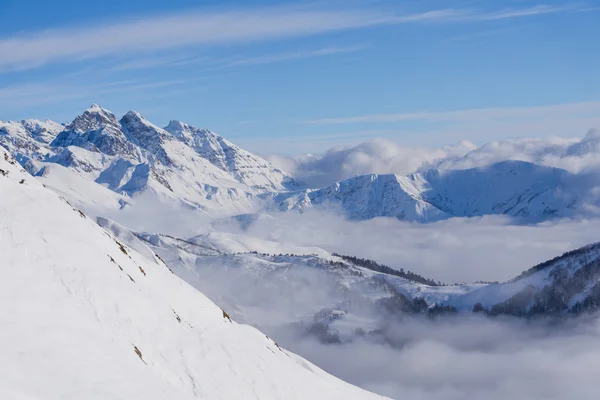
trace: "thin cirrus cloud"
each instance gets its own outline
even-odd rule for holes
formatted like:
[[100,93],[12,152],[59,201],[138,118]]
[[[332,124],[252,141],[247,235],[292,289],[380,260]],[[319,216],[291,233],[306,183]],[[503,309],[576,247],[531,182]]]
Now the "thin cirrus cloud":
[[201,62],[207,60],[200,58],[178,57],[175,56],[171,57],[161,56],[163,57],[139,58],[116,64],[108,69],[110,71],[119,71],[143,69],[147,69],[169,67]]
[[317,119],[306,121],[311,124],[330,125],[364,123],[393,123],[409,121],[438,122],[466,122],[490,120],[497,120],[507,118],[513,118],[517,119],[561,115],[567,117],[576,117],[596,115],[600,112],[600,101],[591,101],[589,102],[581,102],[540,106],[524,107],[510,107],[504,108],[500,107],[433,112],[392,113],[363,115],[346,117]]
[[272,54],[261,56],[244,58],[235,60],[224,65],[224,67],[231,67],[251,65],[256,65],[287,61],[292,60],[310,58],[356,52],[365,49],[366,46],[360,45],[355,46],[341,47],[329,47],[312,50],[292,52],[276,54]]
[[1,67],[19,67],[38,66],[43,63],[118,54],[124,52],[141,52],[150,50],[171,49],[185,46],[236,43],[296,37],[383,24],[440,19],[455,14],[449,11],[439,11],[399,17],[380,12],[370,12],[363,10],[338,11],[277,8],[244,11],[209,13],[190,12],[161,17],[153,17],[94,27],[45,31],[23,36],[11,37],[0,40]]
[[206,12],[190,11],[164,16],[154,16],[86,27],[40,31],[18,36],[0,37],[0,69],[27,69],[58,61],[65,62],[95,57],[158,50],[165,50],[191,46],[273,40],[376,26],[409,23],[473,21],[514,18],[560,12],[565,8],[546,6],[535,6],[526,8],[484,12],[461,9],[441,9],[412,14],[400,14],[384,10],[351,9],[338,10],[304,7],[276,7],[236,11]]
[[525,17],[545,14],[549,14],[572,10],[572,7],[556,7],[545,5],[539,5],[521,9],[511,9],[488,13],[478,14],[479,15],[466,16],[465,19],[470,19],[483,21],[488,20],[494,20],[512,18]]
[[131,80],[123,80],[121,81],[116,81],[82,85],[80,84],[70,84],[59,81],[52,83],[35,83],[12,86],[0,88],[0,106],[4,109],[17,109],[21,107],[29,107],[39,105],[57,103],[68,100],[87,98],[94,98],[100,95],[115,93],[134,92],[142,92],[150,89],[174,87],[188,88],[190,84],[190,80],[171,80],[155,82]]
[[187,57],[154,57],[129,60],[115,65],[109,68],[110,71],[118,71],[140,69],[146,69],[172,67],[176,67],[191,64],[203,64],[209,66],[209,70],[267,64],[301,59],[321,57],[358,52],[368,47],[364,45],[356,45],[354,46],[326,47],[315,49],[291,52],[267,54],[258,56],[220,60],[200,57],[191,58]]

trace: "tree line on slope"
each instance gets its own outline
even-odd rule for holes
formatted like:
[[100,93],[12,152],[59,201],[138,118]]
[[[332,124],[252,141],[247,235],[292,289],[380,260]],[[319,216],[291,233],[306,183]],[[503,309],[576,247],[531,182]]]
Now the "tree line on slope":
[[446,286],[441,282],[426,278],[411,271],[402,269],[398,270],[394,269],[386,265],[378,263],[372,260],[351,256],[334,253],[332,255],[340,258],[355,265],[377,272],[384,273],[390,275],[396,276],[415,282],[431,286]]

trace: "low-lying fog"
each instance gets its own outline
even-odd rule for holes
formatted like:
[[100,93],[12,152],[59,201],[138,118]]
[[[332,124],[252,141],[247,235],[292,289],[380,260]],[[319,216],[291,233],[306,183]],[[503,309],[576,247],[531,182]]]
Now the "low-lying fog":
[[[388,321],[385,342],[355,338],[342,344],[325,344],[310,336],[303,336],[290,322],[297,318],[298,305],[335,302],[318,278],[293,276],[289,279],[305,279],[308,284],[301,291],[290,293],[287,286],[277,287],[278,283],[258,280],[251,281],[229,270],[227,277],[203,276],[204,282],[196,286],[223,307],[241,306],[240,312],[232,311],[240,322],[255,324],[289,350],[297,353],[344,380],[392,398],[417,400],[442,399],[598,399],[597,371],[600,367],[600,319],[589,317],[557,324],[546,321],[529,322],[507,318],[490,319],[470,315],[437,319],[411,318]],[[396,268],[408,269],[423,276],[448,283],[499,280],[507,280],[536,264],[581,246],[600,240],[600,220],[562,220],[533,225],[517,225],[505,217],[460,218],[428,224],[416,224],[385,218],[357,222],[329,213],[276,213],[243,226],[227,221],[213,221],[175,210],[172,218],[167,214],[161,215],[160,230],[181,237],[212,231],[230,232],[278,242],[282,245],[316,246],[332,252],[369,258]],[[127,226],[151,231],[152,226],[144,226],[143,220],[130,217]]]

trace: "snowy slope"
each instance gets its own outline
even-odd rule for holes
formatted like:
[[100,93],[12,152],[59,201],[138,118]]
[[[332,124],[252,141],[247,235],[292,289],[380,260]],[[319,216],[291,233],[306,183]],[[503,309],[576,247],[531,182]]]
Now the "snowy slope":
[[270,191],[276,191],[297,188],[297,183],[288,175],[265,160],[239,147],[222,137],[208,130],[194,127],[179,121],[172,120],[165,129],[178,139],[192,148],[202,157],[208,160],[217,167],[233,175],[238,181],[256,189]]
[[518,161],[506,161],[486,167],[463,170],[432,170],[407,176],[387,175],[372,175],[360,176],[336,183],[323,189],[281,194],[274,199],[277,208],[282,211],[295,210],[302,211],[316,206],[336,208],[352,219],[368,219],[380,216],[388,216],[410,221],[426,222],[453,217],[467,217],[494,214],[505,214],[535,220],[542,220],[556,216],[571,216],[577,207],[576,199],[569,195],[569,185],[572,177],[567,171]]
[[119,210],[135,204],[135,200],[129,197],[114,192],[90,180],[73,170],[58,164],[50,163],[44,163],[43,166],[36,175],[36,179],[49,188],[68,200],[73,205],[93,215],[104,215],[111,210]]
[[146,258],[121,243],[91,220],[27,175],[8,153],[0,148],[0,267],[2,271],[0,282],[0,341],[6,345],[0,347],[0,397],[5,398],[50,399],[308,399],[367,399],[379,397],[349,385],[327,374],[296,356],[283,350],[257,330],[230,321],[222,310],[197,291],[173,275],[160,260]]
[[560,314],[568,312],[577,313],[585,310],[596,309],[600,304],[600,244],[596,243],[564,254],[560,256],[533,267],[507,283],[492,284],[466,294],[448,300],[443,304],[455,307],[461,311],[471,311],[477,303],[492,314],[508,314],[520,316],[532,316],[540,314]]
[[493,214],[505,214],[532,218],[538,220],[554,215],[565,216],[569,214],[570,201],[565,188],[571,175],[566,170],[535,165],[531,163],[519,161],[505,161],[485,167],[462,170],[452,170],[446,171],[432,170],[423,174],[423,178],[431,185],[432,189],[424,195],[428,201],[456,216],[477,216]]
[[[174,273],[207,295],[214,301],[225,306],[232,316],[241,321],[254,325],[276,338],[285,339],[280,330],[288,330],[295,334],[315,334],[319,340],[352,340],[358,332],[383,331],[390,321],[407,315],[423,313],[428,306],[448,300],[474,290],[482,285],[433,286],[360,266],[317,248],[307,248],[261,240],[240,234],[211,233],[187,239],[158,234],[137,233],[106,219],[99,219],[100,224],[134,249],[149,248],[163,259]],[[415,298],[427,303],[415,306]]]

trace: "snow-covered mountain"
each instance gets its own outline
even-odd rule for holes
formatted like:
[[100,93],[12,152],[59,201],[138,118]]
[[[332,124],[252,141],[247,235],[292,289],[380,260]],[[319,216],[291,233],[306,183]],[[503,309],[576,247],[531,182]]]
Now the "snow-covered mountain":
[[120,124],[115,115],[95,104],[94,104],[82,114],[76,117],[73,122],[65,127],[50,144],[53,147],[64,147],[75,146],[84,148],[91,151],[105,154],[111,156],[124,156],[135,157],[135,147],[128,139],[122,130]]
[[566,253],[558,257],[535,266],[508,282],[488,285],[464,295],[451,299],[444,303],[461,311],[483,311],[492,315],[505,314],[526,317],[531,317],[539,315],[563,315],[568,313],[577,314],[586,311],[596,311],[600,306],[600,243],[596,243]]
[[450,215],[426,201],[422,194],[428,189],[427,181],[422,180],[420,176],[408,177],[403,177],[395,175],[366,175],[349,179],[318,190],[307,190],[292,194],[288,193],[282,194],[274,199],[280,211],[303,211],[318,206],[339,209],[351,219],[368,219],[383,216],[395,217],[403,220],[427,222],[446,218]]
[[325,188],[301,190],[292,177],[261,158],[246,151],[211,131],[194,127],[179,121],[172,121],[163,129],[153,124],[135,111],[128,112],[120,120],[111,112],[97,105],[93,105],[67,125],[30,120],[18,122],[0,122],[0,145],[5,146],[31,174],[44,176],[49,186],[63,192],[73,191],[60,182],[65,173],[55,178],[51,175],[61,170],[48,165],[58,164],[126,198],[121,204],[135,206],[135,198],[141,195],[174,208],[187,208],[213,217],[255,213],[263,210],[302,211],[315,207],[336,209],[352,219],[368,219],[376,217],[393,217],[408,221],[428,222],[455,217],[468,217],[504,213],[532,222],[557,217],[568,217],[586,213],[600,205],[585,203],[597,197],[580,177],[563,170],[520,161],[505,161],[487,166],[462,170],[450,169],[432,169],[406,176],[392,175],[364,175],[338,182]]
[[[31,159],[38,160],[43,159],[53,153],[49,148],[49,144],[53,141],[57,134],[64,129],[63,125],[50,121],[31,120],[13,121],[0,121],[0,145],[9,150],[25,168],[28,166]],[[34,171],[33,167],[30,171]]]
[[389,175],[365,175],[339,182],[322,189],[281,194],[274,199],[279,210],[305,210],[317,206],[339,209],[351,219],[368,219],[381,216],[395,217],[403,220],[425,222],[454,217],[468,217],[495,214],[505,214],[538,221],[557,216],[571,216],[578,204],[568,188],[572,176],[567,171],[520,161],[506,161],[486,167],[463,170],[432,170],[407,176]]
[[75,171],[83,176],[116,192],[131,197],[143,193],[172,204],[185,205],[213,215],[232,214],[257,211],[265,205],[261,195],[266,191],[277,191],[298,187],[291,177],[265,160],[251,154],[209,131],[196,128],[180,122],[172,121],[166,129],[156,126],[135,111],[130,111],[120,120],[110,111],[94,104],[66,126],[48,122],[29,121],[0,123],[0,143],[15,155],[21,164],[32,174],[51,173],[43,168],[50,163],[59,164]]
[[172,120],[165,129],[183,142],[194,149],[199,155],[208,160],[217,167],[232,174],[237,180],[253,188],[271,191],[278,191],[298,188],[298,184],[288,175],[265,160],[239,147],[222,137],[208,130],[194,127],[179,121]]
[[26,173],[9,153],[0,149],[0,284],[0,341],[4,344],[0,349],[3,366],[0,370],[0,397],[8,399],[200,399],[369,399],[382,398],[357,388],[331,376],[297,356],[284,350],[258,330],[232,321],[226,313],[196,290],[172,274],[164,263],[146,247],[140,247],[141,253],[129,247]]

